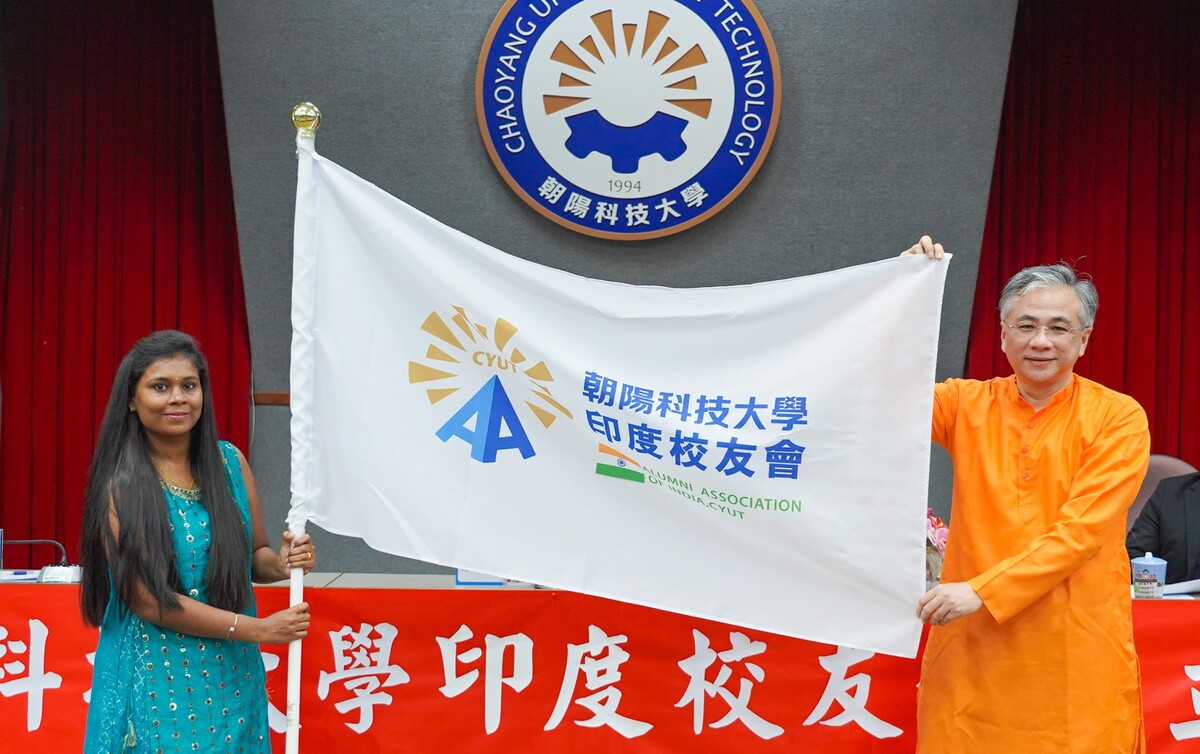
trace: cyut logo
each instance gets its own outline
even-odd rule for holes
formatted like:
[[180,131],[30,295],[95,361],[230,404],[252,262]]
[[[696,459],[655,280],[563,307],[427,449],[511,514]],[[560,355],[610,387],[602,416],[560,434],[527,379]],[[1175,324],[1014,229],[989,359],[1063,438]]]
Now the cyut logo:
[[527,203],[557,223],[591,235],[622,239],[648,238],[677,232],[712,216],[736,196],[756,172],[772,141],[779,108],[777,59],[766,27],[750,0],[640,0],[636,3],[613,0],[510,0],[494,21],[480,58],[477,76],[477,109],[483,139],[498,170]]
[[436,404],[465,388],[470,389],[483,383],[449,418],[436,433],[444,443],[456,437],[471,445],[471,458],[484,463],[494,463],[501,450],[517,450],[524,459],[535,455],[534,447],[499,374],[509,380],[509,387],[544,427],[549,428],[559,415],[572,418],[570,411],[552,397],[549,386],[555,379],[543,360],[527,367],[528,357],[512,344],[518,328],[501,318],[490,328],[472,322],[462,307],[455,307],[448,324],[437,312],[431,313],[420,328],[435,339],[426,349],[425,358],[437,364],[409,361],[409,384],[430,383],[425,392],[431,404]]
[[475,364],[500,371],[510,371],[517,373],[516,364],[510,362],[502,356],[500,356],[482,351],[476,351],[472,356],[472,360]]

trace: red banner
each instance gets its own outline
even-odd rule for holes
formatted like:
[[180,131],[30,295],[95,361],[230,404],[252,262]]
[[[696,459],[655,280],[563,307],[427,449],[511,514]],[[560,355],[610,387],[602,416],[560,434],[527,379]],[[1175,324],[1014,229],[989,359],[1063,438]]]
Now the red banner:
[[[915,744],[915,696],[919,662],[808,642],[572,593],[537,590],[308,589],[314,627],[304,645],[301,709],[301,750],[324,752],[508,752],[533,750],[595,752],[748,752],[765,751],[912,752]],[[40,585],[0,585],[0,729],[12,751],[77,751],[81,746],[96,634],[79,623],[76,587]],[[1141,657],[1149,751],[1200,751],[1200,605],[1190,601],[1135,602],[1136,639]],[[286,646],[264,646],[273,730],[282,733],[286,672]],[[287,602],[287,589],[257,589],[260,611],[277,610]],[[282,734],[274,736],[275,751],[283,751]]]

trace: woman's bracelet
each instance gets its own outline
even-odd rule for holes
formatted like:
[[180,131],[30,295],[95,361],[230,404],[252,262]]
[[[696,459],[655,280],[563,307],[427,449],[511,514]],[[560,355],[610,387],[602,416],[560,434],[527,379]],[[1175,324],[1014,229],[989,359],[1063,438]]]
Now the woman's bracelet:
[[234,611],[233,615],[234,617],[232,625],[228,628],[227,639],[229,640],[233,640],[233,636],[238,624],[238,622],[240,615]]

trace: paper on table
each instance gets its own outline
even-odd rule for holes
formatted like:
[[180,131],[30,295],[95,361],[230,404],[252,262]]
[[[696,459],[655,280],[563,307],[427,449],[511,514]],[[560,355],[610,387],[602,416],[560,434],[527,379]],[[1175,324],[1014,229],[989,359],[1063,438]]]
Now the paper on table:
[[0,583],[25,582],[25,583],[36,582],[39,574],[39,570],[9,570],[0,570]]
[[1179,594],[1188,594],[1200,592],[1200,579],[1195,579],[1187,581],[1165,584],[1163,590],[1164,595]]

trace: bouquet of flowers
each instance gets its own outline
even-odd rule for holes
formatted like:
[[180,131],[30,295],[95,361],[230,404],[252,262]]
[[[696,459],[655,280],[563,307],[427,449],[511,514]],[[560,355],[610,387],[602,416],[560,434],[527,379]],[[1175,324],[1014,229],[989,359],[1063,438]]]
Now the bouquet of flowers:
[[930,587],[939,583],[948,534],[948,525],[929,508],[927,508],[926,576]]

